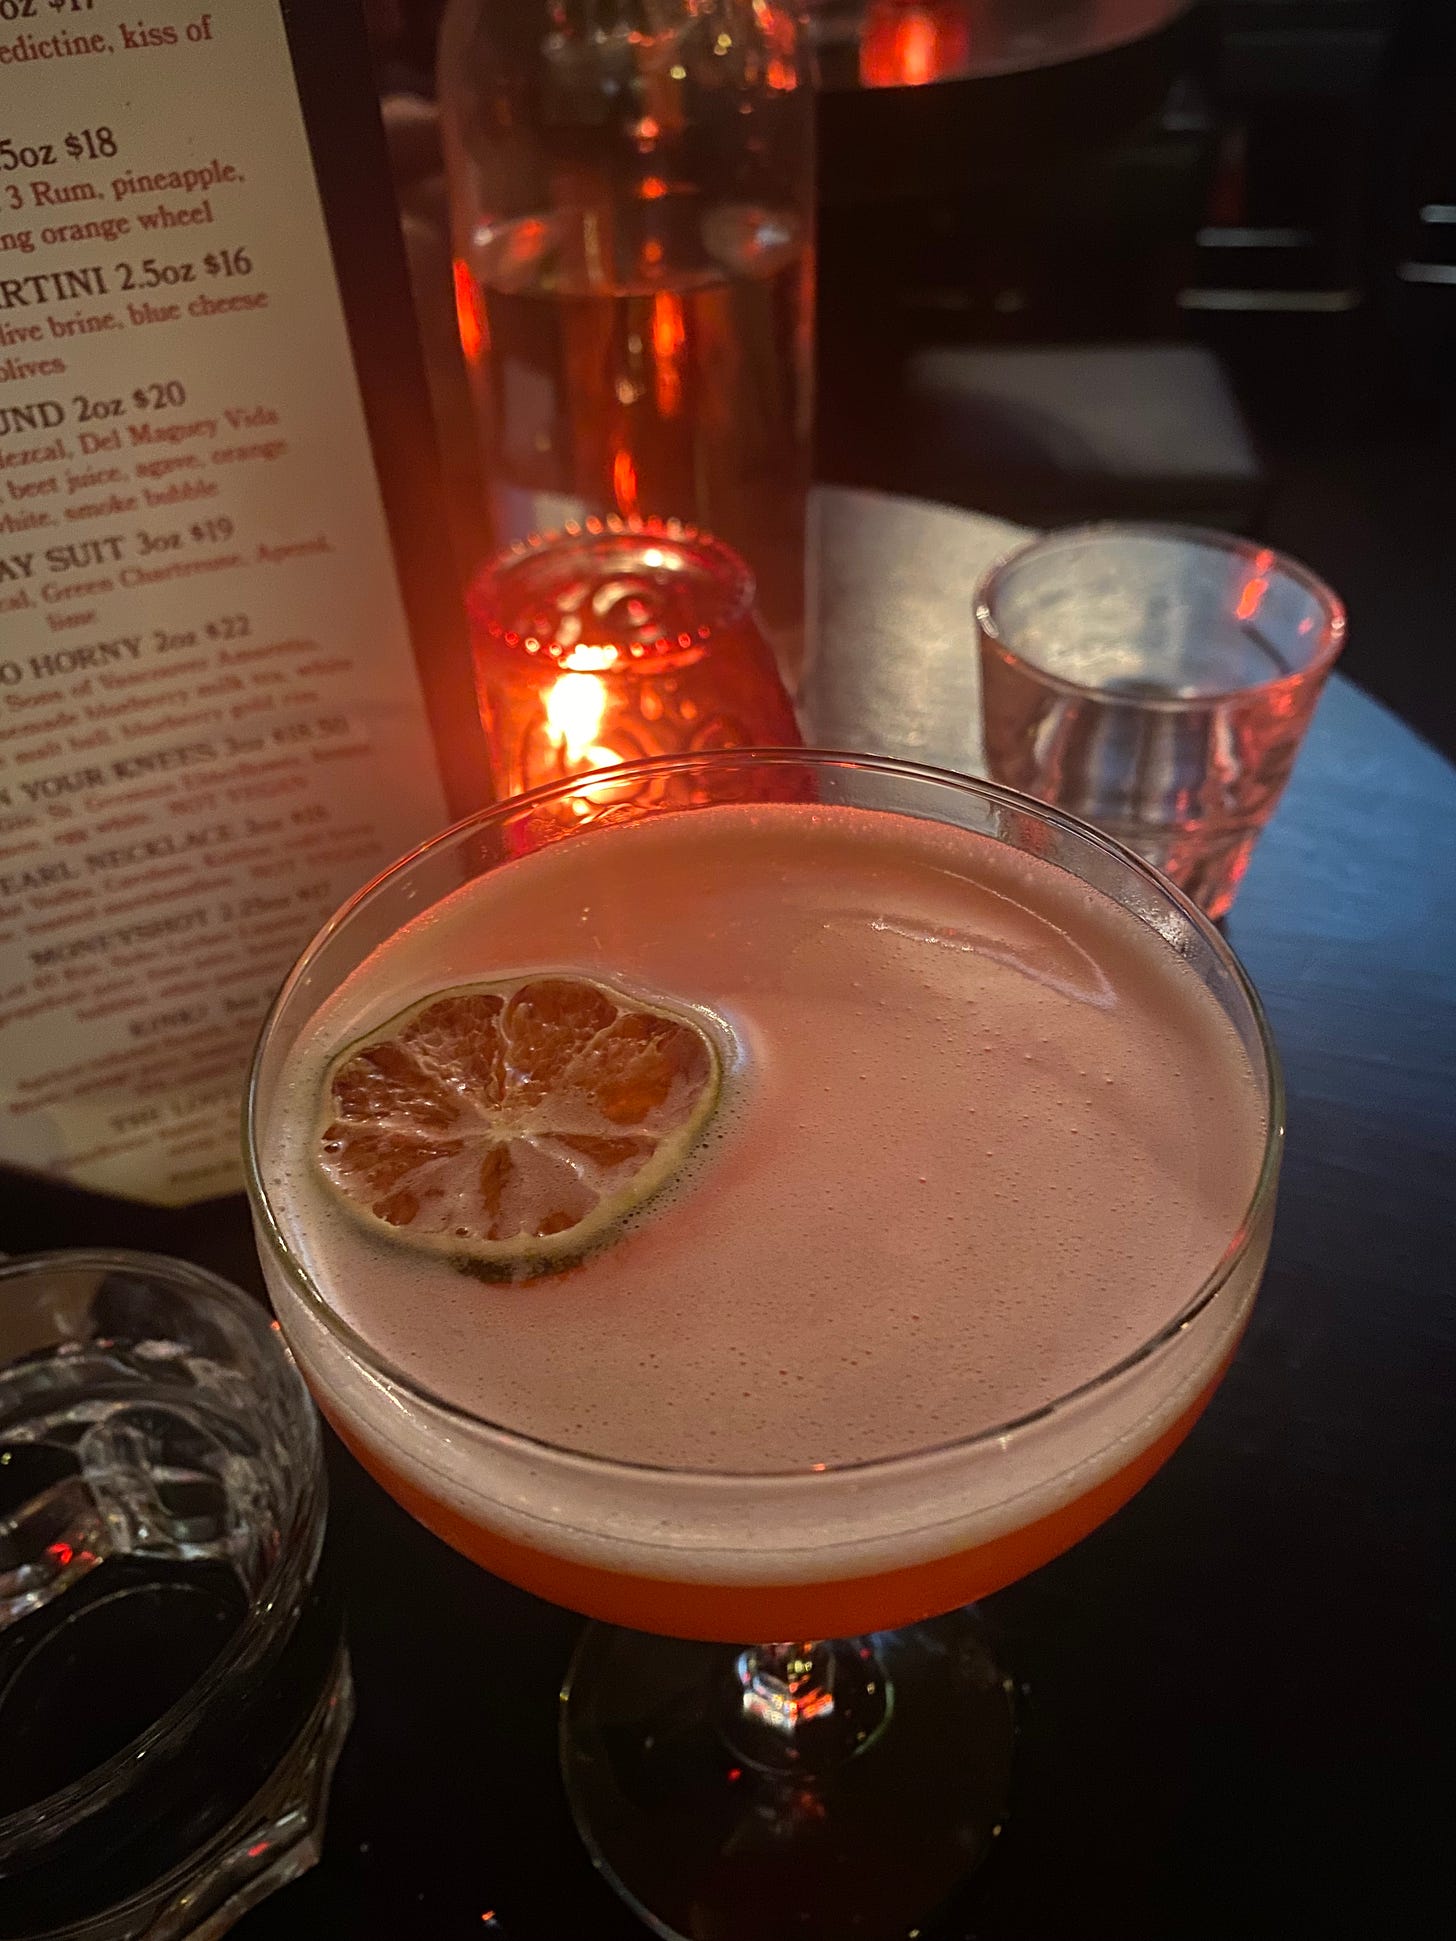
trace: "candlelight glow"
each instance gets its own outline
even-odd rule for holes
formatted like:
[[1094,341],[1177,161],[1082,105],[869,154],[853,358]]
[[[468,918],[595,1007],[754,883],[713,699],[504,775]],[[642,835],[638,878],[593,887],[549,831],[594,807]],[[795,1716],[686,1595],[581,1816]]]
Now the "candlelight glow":
[[665,417],[676,416],[682,401],[682,385],[679,362],[686,336],[682,301],[677,295],[663,290],[654,297],[651,333],[655,364],[655,389],[659,412]]
[[618,509],[624,517],[632,517],[638,514],[638,482],[636,468],[629,450],[622,446],[615,454],[612,471],[612,489]]
[[971,44],[966,0],[874,0],[867,16],[861,39],[860,72],[863,84],[873,87],[920,87],[965,70]]
[[605,715],[608,699],[607,684],[596,674],[574,672],[561,675],[547,692],[545,699],[546,735],[551,746],[562,751],[568,768],[609,766],[619,760],[614,751],[594,743]]
[[1270,581],[1262,576],[1254,576],[1245,581],[1235,610],[1236,618],[1246,622],[1254,618],[1269,588]]
[[1236,619],[1247,622],[1255,617],[1269,588],[1270,581],[1267,576],[1274,561],[1274,554],[1268,549],[1261,549],[1253,559],[1251,573],[1242,586],[1235,610]]
[[489,346],[487,321],[476,283],[468,265],[458,257],[453,264],[453,280],[458,333],[463,355],[468,363],[476,363]]
[[[772,0],[752,0],[752,9],[770,57],[763,73],[770,89],[789,93],[797,88],[799,80],[796,59],[798,29],[793,14],[787,9],[773,6]],[[715,45],[719,53],[726,52],[732,41],[725,35],[720,35]]]
[[579,643],[562,659],[561,664],[565,669],[576,672],[601,671],[615,666],[620,656],[620,649],[615,644],[596,644]]
[[[788,700],[749,610],[753,585],[748,567],[722,543],[671,520],[654,519],[632,526],[606,512],[584,514],[556,533],[519,542],[480,573],[469,594],[478,691],[497,792],[504,798],[568,777],[592,776],[561,813],[582,820],[630,799],[641,784],[621,768],[641,757],[711,747],[794,744],[800,739]],[[621,486],[629,483],[632,460],[624,440],[613,452]],[[670,313],[658,326],[666,343],[677,329]],[[651,342],[651,316],[642,337]]]

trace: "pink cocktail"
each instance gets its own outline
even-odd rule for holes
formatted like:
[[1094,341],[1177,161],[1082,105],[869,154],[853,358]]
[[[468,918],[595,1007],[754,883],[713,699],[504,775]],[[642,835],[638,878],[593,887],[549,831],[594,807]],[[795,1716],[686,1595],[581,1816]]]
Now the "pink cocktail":
[[[829,1826],[849,1829],[839,1893],[884,1898],[883,1933],[940,1898],[990,1837],[1009,1744],[1008,1700],[962,1618],[895,1634],[1009,1583],[1077,1540],[1136,1490],[1188,1431],[1238,1345],[1267,1249],[1279,1139],[1278,1081],[1255,1004],[1217,934],[1139,863],[1080,826],[1002,791],[887,762],[784,752],[642,765],[608,811],[573,815],[573,790],[545,791],[441,837],[363,894],[316,944],[283,994],[260,1049],[251,1116],[260,1245],[280,1318],[321,1404],[365,1464],[424,1522],[478,1562],[554,1600],[640,1632],[589,1632],[567,1701],[564,1754],[582,1827],[605,1869],[663,1934],[694,1934],[693,1895],[721,1891],[738,1933],[844,1933],[842,1905],[792,1866]],[[312,1160],[323,1074],[341,1049],[432,990],[544,971],[593,977],[700,1018],[721,1047],[724,1087],[710,1126],[679,1177],[613,1239],[567,1270],[491,1285],[362,1224],[331,1195]],[[860,1837],[878,1815],[890,1836],[908,1813],[921,1830],[891,1894]],[[777,1914],[750,1918],[725,1884],[741,1865],[768,1868]],[[729,1649],[750,1638],[852,1641]],[[946,1765],[945,1734],[975,1748]],[[627,1802],[658,1801],[645,1829]]]

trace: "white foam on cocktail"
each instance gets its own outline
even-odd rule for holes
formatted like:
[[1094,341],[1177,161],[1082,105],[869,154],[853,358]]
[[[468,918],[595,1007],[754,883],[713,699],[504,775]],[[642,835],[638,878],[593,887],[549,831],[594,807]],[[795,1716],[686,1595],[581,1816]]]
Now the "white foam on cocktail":
[[[1263,1151],[1262,1097],[1235,1032],[1212,997],[1157,933],[1063,871],[968,832],[885,813],[769,805],[718,808],[592,832],[491,872],[392,937],[321,1009],[294,1054],[267,1132],[266,1183],[285,1235],[328,1302],[385,1362],[460,1410],[596,1461],[551,1457],[432,1414],[363,1368],[275,1281],[288,1332],[318,1386],[368,1441],[459,1510],[520,1539],[652,1574],[747,1577],[849,1574],[956,1547],[1054,1507],[1137,1453],[1205,1387],[1238,1333],[1261,1263],[1254,1246],[1239,1290],[1132,1373],[1001,1444],[904,1461],[888,1472],[811,1473],[934,1449],[1047,1407],[1137,1349],[1177,1314],[1217,1263],[1242,1221]],[[684,1178],[613,1243],[572,1271],[515,1285],[485,1285],[366,1228],[321,1184],[310,1155],[322,1072],[337,1049],[434,988],[543,968],[577,970],[708,1010],[727,1024],[737,1049],[716,1120]],[[622,1480],[604,1459],[719,1475]],[[735,1483],[731,1471],[811,1471],[810,1481]]]

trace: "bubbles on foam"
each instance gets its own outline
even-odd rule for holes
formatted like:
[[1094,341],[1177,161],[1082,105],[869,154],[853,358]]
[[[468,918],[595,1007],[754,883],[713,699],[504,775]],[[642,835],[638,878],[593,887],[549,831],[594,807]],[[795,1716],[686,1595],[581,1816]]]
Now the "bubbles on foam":
[[[730,963],[716,912],[745,886],[698,867],[702,938],[679,913],[625,971],[600,966],[610,980],[712,1001],[738,1049],[719,1111],[678,1180],[632,1217],[619,1242],[575,1274],[517,1289],[462,1288],[438,1267],[410,1278],[406,1304],[398,1250],[337,1215],[312,1252],[340,1290],[340,1309],[420,1379],[491,1418],[603,1452],[690,1463],[710,1448],[728,1466],[861,1456],[966,1432],[1026,1399],[1055,1392],[1075,1370],[1145,1324],[1174,1270],[1121,1243],[1123,1223],[1143,1232],[1167,1182],[1136,1148],[1161,1136],[1170,1032],[1156,1016],[1086,1005],[1107,1055],[1046,1061],[1066,1036],[1067,995],[1043,984],[1008,1024],[1005,965],[950,1003],[944,981],[916,975],[902,939],[891,958],[865,957],[845,994],[807,982],[794,1012],[744,971],[765,927],[784,929],[783,908],[736,922]],[[1089,1072],[1102,1075],[1116,1152],[1078,1162],[1024,1169],[1030,1136],[1074,1104],[1080,1145],[1104,1108],[1088,1097]],[[495,927],[532,912],[491,895]],[[834,872],[805,868],[805,908]],[[453,930],[435,925],[435,948],[461,953]],[[763,1362],[791,1331],[803,1352]],[[989,976],[984,962],[940,949],[936,955]],[[865,934],[834,927],[839,958]],[[959,1050],[953,1034],[974,1003],[977,1017]],[[1004,1291],[988,1262],[1000,1258],[1017,1285]],[[937,1127],[930,1164],[914,1148]],[[1138,1173],[1128,1193],[1116,1191],[1122,1166]],[[1039,1311],[1051,1281],[1058,1319]],[[771,963],[795,965],[793,949],[776,949]],[[1179,1208],[1169,1202],[1158,1218],[1177,1227]],[[1186,1232],[1171,1250],[1199,1251]],[[859,1180],[827,1182],[835,1167]],[[295,1204],[311,1198],[295,1179]]]

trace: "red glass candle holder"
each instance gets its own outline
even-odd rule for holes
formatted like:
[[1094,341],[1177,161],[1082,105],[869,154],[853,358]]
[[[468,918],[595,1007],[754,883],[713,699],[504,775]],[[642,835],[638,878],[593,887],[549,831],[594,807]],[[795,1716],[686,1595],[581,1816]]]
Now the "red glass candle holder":
[[802,745],[793,710],[753,611],[754,580],[746,564],[719,540],[675,520],[594,518],[518,543],[481,572],[469,594],[477,687],[499,794],[504,797],[547,783],[647,756],[745,747]]

